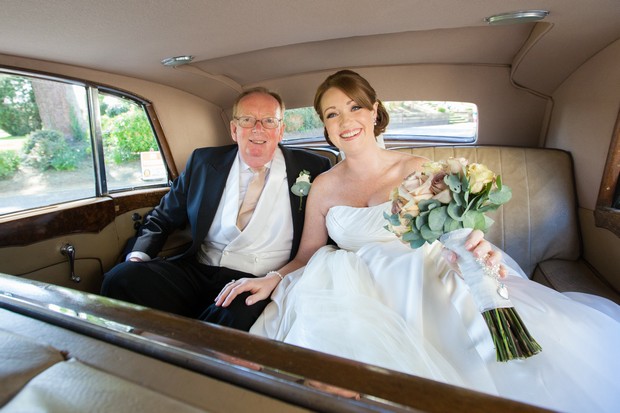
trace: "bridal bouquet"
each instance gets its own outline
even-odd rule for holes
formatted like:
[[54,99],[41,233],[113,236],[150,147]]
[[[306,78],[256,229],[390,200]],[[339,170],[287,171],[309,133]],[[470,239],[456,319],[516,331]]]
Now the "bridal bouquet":
[[438,240],[459,255],[458,263],[465,281],[490,330],[496,350],[497,360],[502,361],[533,356],[542,350],[540,345],[532,338],[509,299],[507,288],[500,280],[499,267],[489,268],[483,259],[476,260],[464,246],[465,240],[473,229],[487,230],[494,221],[484,213],[495,210],[508,201],[513,196],[509,187],[502,185],[501,177],[482,164],[470,163],[464,158],[450,158],[445,161],[425,163],[422,171],[413,172],[391,194],[392,207],[390,213],[383,213],[388,222],[385,228],[397,235],[401,241],[415,248]]

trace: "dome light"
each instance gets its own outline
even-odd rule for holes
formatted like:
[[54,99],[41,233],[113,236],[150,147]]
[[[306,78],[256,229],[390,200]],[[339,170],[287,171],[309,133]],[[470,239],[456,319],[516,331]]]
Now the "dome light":
[[184,56],[179,56],[166,58],[161,61],[161,63],[165,66],[174,67],[190,63],[194,58],[193,56],[189,55],[182,55]]
[[531,22],[542,20],[549,15],[549,11],[543,10],[526,10],[524,11],[518,11],[506,13],[502,13],[484,18],[484,20],[490,25],[500,25]]

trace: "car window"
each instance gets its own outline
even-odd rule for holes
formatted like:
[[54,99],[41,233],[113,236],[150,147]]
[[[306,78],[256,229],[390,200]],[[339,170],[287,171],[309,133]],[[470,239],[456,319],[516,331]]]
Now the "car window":
[[[384,139],[395,141],[403,141],[403,144],[421,142],[429,144],[438,143],[473,143],[477,141],[478,125],[478,112],[476,104],[465,102],[433,101],[386,101],[384,105],[390,116],[390,122],[386,131],[383,135]],[[292,144],[323,141],[323,126],[318,116],[312,107],[303,108],[287,109],[284,116],[285,126],[284,142]]]
[[99,100],[104,159],[108,191],[114,191],[154,184],[165,184],[168,178],[165,166],[147,115],[143,107],[136,102],[124,97],[103,93],[99,93]]
[[145,186],[168,185],[167,170],[159,152],[158,144],[142,101],[119,93],[72,81],[0,71],[0,214],[8,213],[92,197]]

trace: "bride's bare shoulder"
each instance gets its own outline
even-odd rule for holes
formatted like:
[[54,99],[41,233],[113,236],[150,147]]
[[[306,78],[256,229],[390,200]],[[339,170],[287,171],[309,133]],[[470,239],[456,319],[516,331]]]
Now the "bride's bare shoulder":
[[322,191],[330,191],[335,184],[336,186],[340,179],[341,170],[340,164],[336,164],[335,166],[317,176],[313,181],[312,186],[317,188]]
[[314,182],[322,187],[329,187],[335,184],[341,180],[342,166],[340,163],[338,163],[328,170],[324,172],[317,176]]
[[423,157],[395,151],[399,154],[399,164],[402,170],[407,174],[417,171],[421,170],[424,164],[425,163],[431,161],[427,158]]

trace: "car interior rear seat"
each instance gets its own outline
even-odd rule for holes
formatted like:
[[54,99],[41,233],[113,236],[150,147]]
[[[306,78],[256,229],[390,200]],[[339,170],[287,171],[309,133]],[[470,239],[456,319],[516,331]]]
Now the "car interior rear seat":
[[580,229],[578,219],[572,159],[570,153],[557,149],[497,146],[445,146],[417,147],[395,147],[390,149],[425,157],[435,161],[454,157],[463,157],[472,162],[482,163],[502,177],[502,182],[512,189],[512,199],[498,210],[488,214],[495,221],[486,235],[487,239],[503,250],[517,262],[529,278],[561,292],[575,291],[589,293],[605,297],[620,304],[620,294],[583,259]]

